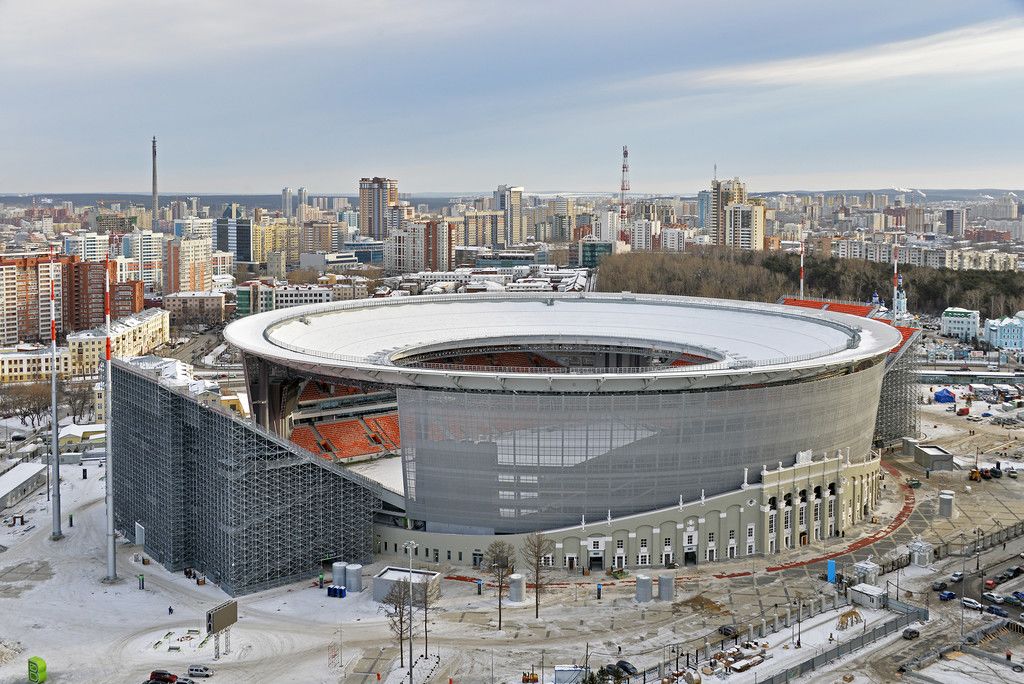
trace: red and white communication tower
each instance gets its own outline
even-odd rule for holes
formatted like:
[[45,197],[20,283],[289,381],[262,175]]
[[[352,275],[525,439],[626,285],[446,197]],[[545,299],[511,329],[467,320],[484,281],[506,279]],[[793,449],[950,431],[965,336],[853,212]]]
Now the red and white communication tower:
[[111,331],[110,304],[110,264],[109,255],[105,261],[104,286],[105,344],[105,416],[106,450],[105,459],[106,481],[105,491],[106,527],[107,581],[116,580],[116,558],[113,495],[112,425],[113,421],[112,406]]
[[627,220],[628,216],[626,200],[626,192],[630,190],[629,178],[628,149],[627,145],[622,147],[622,163],[620,191],[620,235],[619,239],[624,242],[629,243],[629,232],[627,224]]

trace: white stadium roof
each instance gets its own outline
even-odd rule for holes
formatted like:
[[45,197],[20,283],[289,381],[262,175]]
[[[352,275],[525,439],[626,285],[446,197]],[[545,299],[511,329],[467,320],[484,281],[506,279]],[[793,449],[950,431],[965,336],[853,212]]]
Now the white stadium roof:
[[[399,385],[489,390],[595,392],[680,390],[796,379],[883,355],[901,342],[900,333],[885,323],[850,315],[769,304],[658,295],[587,293],[503,293],[474,295],[447,295],[347,301],[291,308],[249,316],[231,324],[225,331],[226,340],[253,356],[318,375]],[[687,351],[715,358],[716,362],[689,366],[634,369],[509,369],[478,367],[404,367],[395,360],[418,353],[493,345],[537,344],[622,346]]]

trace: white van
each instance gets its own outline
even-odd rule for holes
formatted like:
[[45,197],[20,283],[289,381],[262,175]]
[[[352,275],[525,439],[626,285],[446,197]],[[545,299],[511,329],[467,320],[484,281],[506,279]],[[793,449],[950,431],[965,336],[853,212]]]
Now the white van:
[[189,677],[210,677],[214,674],[212,669],[204,665],[189,665],[187,673]]

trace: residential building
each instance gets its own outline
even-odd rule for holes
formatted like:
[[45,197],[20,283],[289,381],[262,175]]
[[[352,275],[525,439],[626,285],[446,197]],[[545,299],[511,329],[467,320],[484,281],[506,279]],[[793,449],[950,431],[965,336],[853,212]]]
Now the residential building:
[[292,194],[292,190],[289,186],[282,189],[281,211],[283,217],[287,220],[291,219],[293,215],[292,213],[293,207]]
[[230,252],[217,250],[211,253],[210,263],[212,276],[233,275],[235,270],[235,263],[234,254]]
[[[6,348],[0,348],[0,385],[9,383],[22,382],[38,382],[47,381],[51,378],[52,358],[51,346],[33,345],[24,344]],[[69,352],[67,347],[57,347],[57,357],[58,377],[65,379],[71,376],[71,365]]]
[[122,253],[125,258],[124,262],[119,260],[117,276],[119,282],[129,280],[140,280],[144,282],[146,290],[150,292],[160,291],[164,283],[164,276],[163,272],[165,237],[162,233],[155,233],[151,230],[141,230],[125,235],[122,241]]
[[286,253],[281,251],[272,251],[266,253],[267,275],[271,278],[279,280],[284,280],[287,275],[287,262]]
[[308,203],[309,201],[307,188],[303,187],[298,188],[297,206],[295,210],[298,225],[302,225],[307,219],[306,213],[309,208]]
[[657,249],[660,244],[661,222],[657,220],[653,220],[644,218],[631,221],[629,225],[629,240],[632,250],[639,251],[648,251]]
[[744,204],[747,200],[746,186],[737,178],[730,180],[713,180],[710,192],[710,213],[707,219],[707,228],[713,244],[726,245],[726,207],[730,204]]
[[102,261],[107,258],[109,249],[110,235],[93,232],[83,232],[65,237],[63,251],[65,255],[77,256],[83,261]]
[[493,208],[504,213],[505,236],[502,242],[505,247],[525,243],[527,236],[524,227],[522,211],[522,200],[524,188],[517,186],[499,185],[494,193],[493,200]]
[[[137,356],[148,354],[169,341],[169,314],[166,310],[153,308],[113,322],[111,326],[111,355],[118,358]],[[106,333],[104,327],[91,330],[73,333],[66,336],[71,362],[71,370],[74,377],[96,375],[106,352]]]
[[105,318],[105,292],[109,279],[111,316],[116,319],[142,311],[144,304],[144,285],[142,281],[136,280],[121,282],[116,281],[116,262],[86,262],[74,260],[65,265],[66,279],[66,289],[64,319],[68,331],[86,330],[103,325]]
[[725,207],[725,241],[718,243],[737,249],[760,251],[764,249],[765,227],[765,209],[763,205],[748,203],[731,203]]
[[331,252],[335,243],[335,235],[338,229],[338,222],[313,221],[299,225],[299,243],[300,255],[304,253]]
[[976,310],[971,310],[955,307],[948,307],[942,314],[940,320],[940,333],[945,336],[956,337],[965,341],[976,340],[979,334],[980,320],[980,312]]
[[386,225],[388,209],[399,204],[397,180],[378,177],[373,178],[364,178],[360,179],[359,204],[359,231],[361,236],[381,241],[386,235]]
[[414,221],[391,233],[384,241],[384,269],[387,274],[398,274],[429,270],[448,270],[454,263],[454,251],[461,228],[457,222],[444,220],[431,220],[429,221]]
[[182,291],[208,291],[212,289],[211,244],[209,239],[180,237],[167,242],[166,257],[164,270],[165,280],[163,291],[165,295]]
[[505,212],[493,210],[467,210],[463,216],[462,234],[459,243],[464,245],[475,246],[503,246],[505,242]]
[[182,219],[175,220],[173,226],[173,232],[176,237],[184,237],[207,238],[212,240],[214,236],[214,219],[208,218],[199,218],[194,216],[190,216]]
[[163,307],[168,311],[170,319],[170,325],[174,326],[185,325],[216,325],[222,323],[225,318],[225,296],[223,292],[178,292],[171,294],[165,295],[163,299]]
[[14,255],[0,255],[0,345],[9,346],[22,342],[46,341],[50,339],[50,295],[52,282],[56,303],[57,318],[56,325],[58,334],[65,331],[64,316],[65,306],[65,281],[67,265],[78,257],[58,256],[52,257],[44,252],[32,252]]

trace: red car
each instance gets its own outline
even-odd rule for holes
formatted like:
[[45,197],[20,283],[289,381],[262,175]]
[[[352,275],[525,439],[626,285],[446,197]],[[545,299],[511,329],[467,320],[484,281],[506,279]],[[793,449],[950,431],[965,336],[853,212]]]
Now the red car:
[[164,670],[155,670],[150,673],[149,680],[153,682],[163,682],[173,684],[177,681],[178,677],[176,675]]

